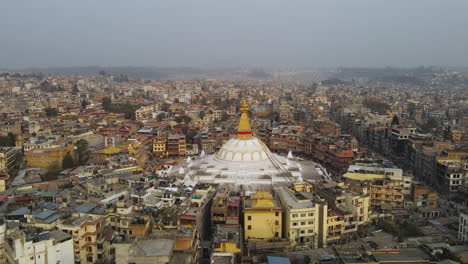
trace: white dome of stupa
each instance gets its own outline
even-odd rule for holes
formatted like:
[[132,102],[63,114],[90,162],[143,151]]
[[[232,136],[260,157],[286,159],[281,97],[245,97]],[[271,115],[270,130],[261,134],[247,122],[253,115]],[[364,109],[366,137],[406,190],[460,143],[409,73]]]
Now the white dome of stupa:
[[252,136],[251,138],[242,140],[237,138],[232,138],[226,142],[215,156],[216,159],[224,161],[258,161],[267,160],[270,154],[268,149],[262,141],[257,138]]

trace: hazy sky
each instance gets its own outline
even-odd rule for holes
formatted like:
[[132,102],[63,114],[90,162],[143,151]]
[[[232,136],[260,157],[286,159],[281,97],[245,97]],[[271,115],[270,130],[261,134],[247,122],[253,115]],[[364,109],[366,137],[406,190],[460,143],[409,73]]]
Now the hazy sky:
[[27,67],[86,66],[92,65],[115,66],[155,66],[168,67],[177,66],[222,67],[246,66],[255,67],[319,67],[352,66],[417,66],[421,65],[468,66],[468,0],[281,0],[66,0],[5,0],[0,4],[0,67],[10,68]]

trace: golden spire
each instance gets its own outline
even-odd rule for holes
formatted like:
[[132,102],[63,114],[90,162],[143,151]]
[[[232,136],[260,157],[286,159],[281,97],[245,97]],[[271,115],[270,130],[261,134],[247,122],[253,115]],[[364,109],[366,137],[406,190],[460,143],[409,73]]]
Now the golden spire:
[[243,140],[250,139],[252,136],[252,132],[249,120],[248,113],[249,110],[248,105],[245,99],[246,98],[244,98],[241,103],[240,107],[241,115],[238,126],[237,134],[238,138]]

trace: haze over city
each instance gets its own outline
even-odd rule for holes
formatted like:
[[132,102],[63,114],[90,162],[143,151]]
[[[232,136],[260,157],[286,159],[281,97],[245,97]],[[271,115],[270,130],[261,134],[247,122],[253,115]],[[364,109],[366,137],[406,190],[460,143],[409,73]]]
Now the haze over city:
[[22,0],[0,3],[0,264],[148,264],[388,264],[393,263],[468,264],[468,0],[289,0],[74,0]]
[[212,0],[190,1],[51,1],[40,1],[7,1],[2,3],[0,25],[2,29],[0,45],[0,67],[11,69],[34,67],[60,67],[96,65],[105,66],[213,67],[262,67],[266,68],[285,67],[307,68],[314,67],[383,67],[387,66],[406,67],[435,65],[440,66],[468,66],[468,35],[466,30],[468,2],[463,0],[443,1],[430,0],[406,1],[361,0],[349,1],[312,1],[301,0],[284,2],[275,0],[242,1],[218,1]]

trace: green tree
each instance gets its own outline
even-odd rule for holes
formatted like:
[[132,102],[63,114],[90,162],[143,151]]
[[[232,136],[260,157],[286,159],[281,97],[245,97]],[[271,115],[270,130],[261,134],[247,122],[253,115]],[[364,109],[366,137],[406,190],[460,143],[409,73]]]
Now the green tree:
[[166,119],[166,114],[165,113],[160,113],[156,118],[160,123],[165,117]]
[[49,108],[45,108],[45,112],[47,117],[54,117],[58,115],[58,110],[56,108],[52,108],[48,107]]
[[59,168],[58,164],[54,164],[50,166],[47,169],[46,173],[42,176],[42,180],[45,181],[55,180],[58,178]]
[[199,112],[199,118],[203,119],[206,115],[204,111],[203,110]]
[[62,168],[65,169],[73,168],[74,166],[74,162],[73,158],[69,152],[68,152],[64,158],[63,157],[62,164]]
[[221,117],[221,121],[227,121],[229,119],[229,115],[225,112],[223,112]]
[[165,102],[164,102],[161,107],[161,110],[165,112],[169,112],[170,108],[170,104],[169,104]]
[[431,117],[421,126],[421,130],[426,133],[432,132],[433,129],[437,129],[439,125],[438,121],[435,118]]
[[74,84],[72,87],[72,94],[78,94],[80,92],[78,88],[77,84]]
[[104,97],[102,100],[102,106],[105,111],[110,111],[111,106],[112,102],[112,100],[108,97]]
[[391,123],[392,126],[398,126],[400,123],[399,119],[397,115],[394,115]]
[[7,136],[0,136],[0,146],[4,147],[11,146],[15,146],[16,139],[16,135],[10,132]]
[[409,103],[408,104],[407,108],[408,114],[411,118],[412,117],[414,116],[416,107],[414,103],[413,102],[411,102]]
[[84,139],[80,139],[75,143],[76,149],[77,162],[79,166],[85,165],[86,162],[89,158],[89,148],[88,150],[89,142]]

